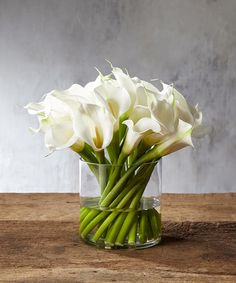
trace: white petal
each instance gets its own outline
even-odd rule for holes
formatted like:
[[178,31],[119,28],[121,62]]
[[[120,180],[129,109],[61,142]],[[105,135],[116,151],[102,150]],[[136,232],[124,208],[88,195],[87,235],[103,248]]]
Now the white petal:
[[134,131],[138,132],[143,134],[147,132],[160,132],[161,128],[157,121],[151,118],[143,117],[145,118],[140,119],[134,126]]
[[192,138],[191,140],[192,125],[189,124],[181,120],[179,120],[179,122],[177,130],[175,134],[168,135],[163,137],[163,142],[161,142],[159,146],[159,150],[162,157],[163,156],[169,154],[173,152],[181,149],[187,146],[192,146],[193,148]]
[[160,133],[154,133],[148,134],[148,135],[144,137],[144,140],[145,144],[149,146],[150,147],[156,144],[160,143],[161,140],[163,140],[163,135],[160,131]]
[[134,131],[134,124],[132,120],[126,120],[122,123],[128,127],[128,128],[124,144],[122,150],[125,153],[123,154],[129,155],[132,150],[137,147],[138,144],[142,138],[142,134],[141,134],[138,132]]
[[119,87],[115,86],[111,81],[104,81],[103,84],[95,88],[95,92],[101,97],[105,100],[107,109],[111,112],[115,119],[118,119],[125,113],[129,110],[131,103],[130,97],[126,89]]
[[45,133],[45,143],[48,148],[53,148],[58,150],[72,146],[78,139],[78,138],[74,133],[72,126],[72,124],[70,120],[65,118],[64,120],[57,120],[57,123],[53,124]]
[[96,150],[100,150],[103,149],[109,145],[112,139],[113,135],[113,128],[114,120],[110,113],[103,108],[99,106],[90,104],[81,105],[78,116],[79,117],[76,126],[76,131],[81,138]]
[[[73,84],[70,88],[65,91],[65,94],[72,96],[71,99],[73,99],[77,102],[90,104],[101,105],[101,102],[96,95],[93,90],[91,86],[86,88],[87,87],[83,87],[77,84]],[[94,86],[99,84],[98,83],[98,82],[93,82]]]
[[46,112],[45,111],[45,106],[42,102],[40,103],[31,103],[27,104],[24,108],[28,110],[28,113],[32,115],[36,115],[42,113]]
[[158,101],[156,105],[152,107],[152,113],[155,118],[160,124],[162,126],[164,134],[165,133],[170,133],[174,131],[175,121],[175,115],[173,105],[168,103],[166,100],[161,100],[163,101]]
[[151,116],[151,112],[149,108],[144,106],[138,105],[137,107],[136,105],[133,111],[129,117],[129,119],[130,119],[135,123],[142,118],[146,117],[150,118]]
[[131,101],[131,105],[134,105],[136,98],[136,88],[134,83],[130,77],[126,74],[119,68],[113,68],[112,72],[118,83],[119,83],[120,87],[125,88],[128,92],[130,96]]
[[191,112],[190,107],[187,102],[185,98],[174,88],[173,89],[174,101],[177,112],[178,118],[192,125],[193,125],[194,121],[193,116]]
[[160,100],[161,100],[165,99],[168,103],[172,104],[174,100],[173,92],[173,88],[174,89],[172,85],[165,84],[165,83],[161,81],[162,86],[163,88],[161,92],[160,90]]
[[154,132],[159,132],[161,128],[160,127],[158,123],[154,120],[153,119],[144,117],[145,118],[140,119],[136,124],[131,120],[127,120],[123,122],[128,128],[128,129],[124,144],[122,149],[124,153],[128,155],[135,148],[136,148],[139,143],[145,136]]
[[142,85],[137,85],[136,94],[136,105],[149,106],[149,98],[145,89]]
[[148,92],[153,94],[158,97],[160,96],[160,91],[152,84],[148,82],[142,80],[141,82],[142,84]]

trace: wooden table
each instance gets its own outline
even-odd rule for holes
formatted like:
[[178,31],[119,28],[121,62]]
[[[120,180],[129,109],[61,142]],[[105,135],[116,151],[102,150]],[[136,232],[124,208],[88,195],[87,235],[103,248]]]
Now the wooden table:
[[109,251],[100,249],[85,244],[77,237],[79,206],[79,196],[72,194],[0,194],[0,282],[110,282],[204,282],[236,282],[236,194],[182,195],[164,194],[162,200],[162,212],[164,224],[164,235],[161,245],[145,250],[113,250]]

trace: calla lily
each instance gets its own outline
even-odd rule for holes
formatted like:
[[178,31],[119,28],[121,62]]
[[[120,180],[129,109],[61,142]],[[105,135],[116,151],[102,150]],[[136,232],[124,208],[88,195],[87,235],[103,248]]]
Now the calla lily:
[[174,106],[176,113],[176,118],[180,119],[185,122],[192,125],[192,131],[191,135],[194,137],[198,138],[202,137],[208,132],[207,128],[202,125],[202,112],[199,111],[198,104],[194,107],[187,103],[186,99],[183,96],[183,95],[174,88],[173,89],[174,102]]
[[77,149],[82,150],[84,145],[83,141],[81,141],[75,130],[76,121],[78,117],[77,112],[64,101],[58,98],[60,92],[54,91],[48,94],[47,93],[45,100],[39,103],[30,103],[25,107],[31,115],[37,115],[39,122],[39,129],[31,129],[35,132],[43,132],[46,147],[51,151],[57,150],[69,147],[73,145],[73,144],[77,144]]
[[136,101],[136,88],[135,84],[128,74],[125,74],[120,68],[114,67],[113,66],[112,72],[118,84],[122,89],[124,88],[128,93],[130,97],[130,110],[132,110],[132,108],[134,105]]
[[77,134],[89,145],[96,151],[100,151],[107,147],[110,143],[113,137],[113,133],[114,119],[110,113],[104,108],[100,106],[91,104],[80,104],[78,111],[78,118],[75,126]]
[[154,132],[158,133],[161,129],[159,124],[154,120],[150,118],[145,117],[140,119],[135,123],[131,120],[127,120],[123,122],[128,128],[126,136],[122,150],[124,154],[129,155],[138,145],[141,140],[146,136]]
[[101,78],[99,86],[98,84],[94,89],[94,91],[104,102],[105,106],[107,109],[113,116],[116,121],[114,131],[118,130],[120,117],[124,114],[129,110],[131,105],[131,101],[130,96],[126,89],[124,88],[119,87],[115,82],[114,84],[114,80],[102,80]]
[[[198,128],[198,132],[200,132],[200,130],[202,122],[202,114],[199,110],[197,105],[194,107],[188,104],[186,100],[180,92],[175,89],[172,85],[168,85],[162,82],[163,90],[162,88],[160,99],[158,100],[165,101],[173,106],[174,111],[175,115],[175,120],[181,119],[183,121],[192,125],[193,129],[193,135],[195,131],[195,128]],[[157,101],[158,105],[159,101]]]
[[159,123],[161,127],[161,132],[157,134],[153,133],[147,136],[144,140],[147,145],[151,146],[156,144],[159,148],[163,155],[165,155],[180,149],[186,146],[193,146],[191,136],[199,136],[203,133],[201,124],[202,122],[202,113],[199,111],[197,106],[193,107],[188,104],[185,99],[173,86],[162,83],[163,85],[163,89],[160,93],[161,95],[161,99],[156,101],[151,107],[152,111],[152,115]]
[[175,132],[166,135],[162,135],[160,134],[158,140],[155,133],[151,134],[146,137],[145,141],[150,147],[155,144],[157,145],[148,153],[144,156],[143,157],[143,162],[151,161],[152,159],[159,158],[181,149],[187,146],[192,146],[193,148],[193,145],[191,137],[192,129],[192,125],[189,124],[181,120],[179,120]]
[[139,105],[149,107],[152,102],[156,100],[156,97],[159,93],[158,89],[154,87],[151,83],[146,82],[136,77],[132,78],[127,74],[124,73],[121,69],[116,67],[112,67],[112,72],[114,76],[120,87],[126,89],[130,96],[131,103],[130,107],[130,111],[132,111],[134,106]]
[[193,148],[193,145],[191,137],[192,129],[192,125],[185,122],[179,119],[177,128],[175,133],[166,136],[166,140],[163,140],[159,147],[158,151],[162,154],[160,155],[163,156],[171,153],[181,149],[187,146],[192,146]]
[[87,86],[83,87],[78,84],[73,84],[73,85],[62,93],[59,93],[59,94],[61,98],[64,94],[66,99],[70,99],[83,104],[93,104],[101,106],[103,105],[102,101],[100,100],[92,90],[92,89]]
[[30,114],[37,115],[39,122],[39,128],[33,130],[36,132],[43,132],[45,136],[45,144],[51,151],[68,147],[79,152],[87,142],[95,151],[100,151],[106,148],[110,157],[110,160],[115,161],[120,153],[120,145],[123,144],[123,151],[128,154],[143,140],[149,147],[156,146],[168,153],[188,145],[192,145],[191,136],[200,137],[204,135],[207,131],[202,125],[202,115],[197,106],[194,107],[189,104],[180,92],[176,90],[173,86],[162,82],[162,89],[160,90],[151,83],[147,82],[136,77],[131,78],[128,73],[124,73],[121,69],[111,65],[112,69],[111,73],[105,76],[99,71],[99,75],[96,80],[87,84],[83,87],[78,84],[74,84],[69,88],[63,91],[54,90],[46,95],[43,101],[38,103],[31,103],[26,106]]
[[156,97],[158,96],[159,92],[157,88],[155,87],[150,83],[139,79],[139,78],[136,77],[132,78],[132,79],[135,84],[136,90],[136,100],[135,105],[140,105],[148,107],[150,107],[150,105],[156,101]]

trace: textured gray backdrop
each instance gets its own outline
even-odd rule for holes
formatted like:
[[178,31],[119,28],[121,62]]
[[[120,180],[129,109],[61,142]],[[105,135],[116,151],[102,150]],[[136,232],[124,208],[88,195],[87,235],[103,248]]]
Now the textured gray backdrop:
[[67,191],[76,192],[78,188],[78,157],[70,151],[58,152],[47,158],[42,157],[46,154],[41,136],[31,136],[28,130],[29,125],[36,125],[35,120],[27,115],[23,107],[28,101],[38,101],[43,93],[55,88],[67,88],[74,82],[84,83],[95,78],[96,73],[93,67],[97,65],[103,72],[109,69],[103,58],[111,60],[113,64],[127,68],[130,74],[139,76],[145,79],[158,78],[174,83],[193,103],[199,103],[204,113],[205,122],[209,127],[209,134],[202,140],[195,141],[195,150],[187,149],[165,158],[163,166],[163,192],[225,192],[236,191],[236,117],[236,0],[230,0],[72,0],[0,0],[0,165],[0,192],[63,192]]

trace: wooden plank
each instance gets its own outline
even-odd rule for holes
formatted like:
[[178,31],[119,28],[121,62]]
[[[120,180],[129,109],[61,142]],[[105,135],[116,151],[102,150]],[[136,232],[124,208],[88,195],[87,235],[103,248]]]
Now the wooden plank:
[[[77,221],[79,214],[79,194],[0,194],[0,220],[38,220],[42,221],[46,220],[61,221]],[[236,193],[230,193],[226,194],[162,194],[162,216],[165,221],[171,220],[172,221],[205,221],[209,222],[222,221],[236,221]]]
[[[163,195],[164,234],[162,243],[158,246],[144,250],[116,250],[108,251],[84,244],[77,236],[78,225],[77,218],[73,213],[78,213],[78,203],[79,199],[77,195],[58,195],[54,194],[46,195],[5,195],[0,195],[0,282],[178,282],[236,282],[236,239],[235,204],[236,194],[204,195]],[[41,215],[37,220],[37,213]]]

